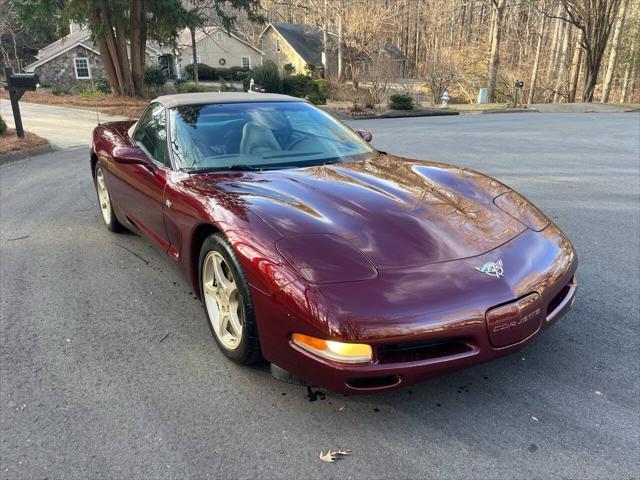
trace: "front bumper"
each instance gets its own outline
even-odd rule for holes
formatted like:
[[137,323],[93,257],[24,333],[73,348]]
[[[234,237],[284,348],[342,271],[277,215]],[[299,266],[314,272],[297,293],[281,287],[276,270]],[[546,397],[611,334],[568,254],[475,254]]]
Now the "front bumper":
[[[528,247],[541,245],[552,240],[555,247],[553,254],[546,252],[535,267],[535,276],[531,271],[511,269],[513,273],[508,282],[497,283],[479,276],[472,293],[460,298],[452,294],[461,306],[436,319],[430,314],[428,320],[403,322],[391,320],[368,324],[361,320],[343,321],[339,323],[311,321],[300,314],[301,305],[294,300],[302,298],[310,303],[311,293],[298,285],[292,285],[271,297],[253,288],[252,296],[257,316],[263,353],[267,360],[312,384],[347,394],[379,392],[405,386],[518,351],[552,325],[569,310],[575,298],[577,287],[575,279],[577,260],[570,242],[555,242],[559,236],[567,238],[554,226],[544,236],[531,231],[498,252],[490,252],[486,259],[500,255],[508,266],[514,263]],[[527,324],[518,338],[501,347],[490,334],[487,324],[487,313],[496,307],[525,298],[533,293],[537,295],[535,308],[541,310],[536,325]],[[290,339],[293,332],[337,340],[369,343],[375,352],[373,362],[365,365],[347,365],[323,359],[292,344]],[[347,291],[357,286],[344,284],[340,287],[345,297],[352,298],[356,291],[365,299],[371,297],[372,308],[385,309],[376,305],[376,292],[363,289]],[[438,297],[437,284],[430,285],[425,279],[426,291],[434,291],[434,298],[425,300],[424,305],[433,305]],[[466,273],[474,264],[482,264],[484,256],[480,259],[469,259],[462,262]],[[443,264],[434,269],[435,277],[446,278],[447,265]],[[327,311],[317,311],[315,315],[329,319]],[[471,289],[466,283],[460,290]],[[481,285],[492,285],[492,290]]]

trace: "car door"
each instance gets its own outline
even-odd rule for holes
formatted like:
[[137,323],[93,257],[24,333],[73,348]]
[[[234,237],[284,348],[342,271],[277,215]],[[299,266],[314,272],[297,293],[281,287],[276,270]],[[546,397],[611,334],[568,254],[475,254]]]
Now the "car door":
[[117,189],[121,198],[115,198],[121,208],[126,211],[127,220],[166,251],[169,245],[163,218],[164,192],[170,167],[170,162],[167,143],[166,112],[162,104],[154,103],[149,106],[136,125],[131,138],[132,143],[143,151],[151,161],[148,165],[132,164],[123,163],[119,165],[118,181],[123,183],[122,188]]

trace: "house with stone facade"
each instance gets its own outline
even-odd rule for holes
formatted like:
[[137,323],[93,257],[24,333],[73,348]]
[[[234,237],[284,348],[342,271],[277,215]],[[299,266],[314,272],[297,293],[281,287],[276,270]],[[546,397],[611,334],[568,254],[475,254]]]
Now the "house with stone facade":
[[[87,29],[72,25],[71,33],[41,49],[36,56],[36,61],[25,67],[25,72],[38,73],[40,86],[51,87],[65,88],[84,83],[88,84],[97,75],[104,75],[103,67],[98,49],[91,39],[91,32]],[[160,49],[148,44],[146,48],[147,63],[158,63],[164,53]]]
[[[71,33],[40,50],[36,56],[37,60],[26,67],[24,71],[38,73],[40,85],[47,87],[67,88],[84,83],[88,85],[95,76],[104,74],[99,50],[91,39],[91,31],[72,24]],[[250,69],[262,64],[263,53],[256,47],[220,27],[212,26],[198,29],[195,34],[197,61],[215,68],[229,68],[235,66]],[[191,31],[186,29],[178,35],[176,48],[162,47],[152,42],[146,42],[146,65],[159,65],[165,72],[168,78],[181,78],[185,76],[185,67],[193,62]]]

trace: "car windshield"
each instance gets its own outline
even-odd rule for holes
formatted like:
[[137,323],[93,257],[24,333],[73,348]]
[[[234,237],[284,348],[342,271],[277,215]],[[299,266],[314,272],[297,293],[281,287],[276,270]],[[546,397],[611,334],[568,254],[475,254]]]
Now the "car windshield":
[[244,170],[286,168],[294,166],[305,166],[361,159],[373,156],[377,152],[356,133],[324,112],[304,102],[263,102],[259,103],[234,103],[182,106],[171,109],[172,148],[181,170],[191,172],[225,170]]

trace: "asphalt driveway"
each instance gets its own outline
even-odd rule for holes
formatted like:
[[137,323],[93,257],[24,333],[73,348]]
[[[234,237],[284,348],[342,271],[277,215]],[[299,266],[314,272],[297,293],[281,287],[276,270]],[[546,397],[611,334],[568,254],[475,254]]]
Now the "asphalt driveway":
[[[581,288],[573,310],[539,340],[515,355],[392,393],[352,397],[328,393],[309,399],[305,388],[279,382],[271,377],[267,367],[245,368],[229,363],[215,347],[199,304],[182,275],[146,240],[130,234],[110,234],[101,224],[88,166],[86,145],[0,166],[0,473],[2,478],[472,478],[637,478],[640,465],[639,308],[640,284],[640,114],[537,114],[533,113],[361,121],[354,125],[372,129],[376,146],[397,153],[469,166],[500,178],[543,208],[574,240],[581,262],[578,276]],[[352,448],[352,455],[333,465],[320,462],[318,454],[330,448]]]

